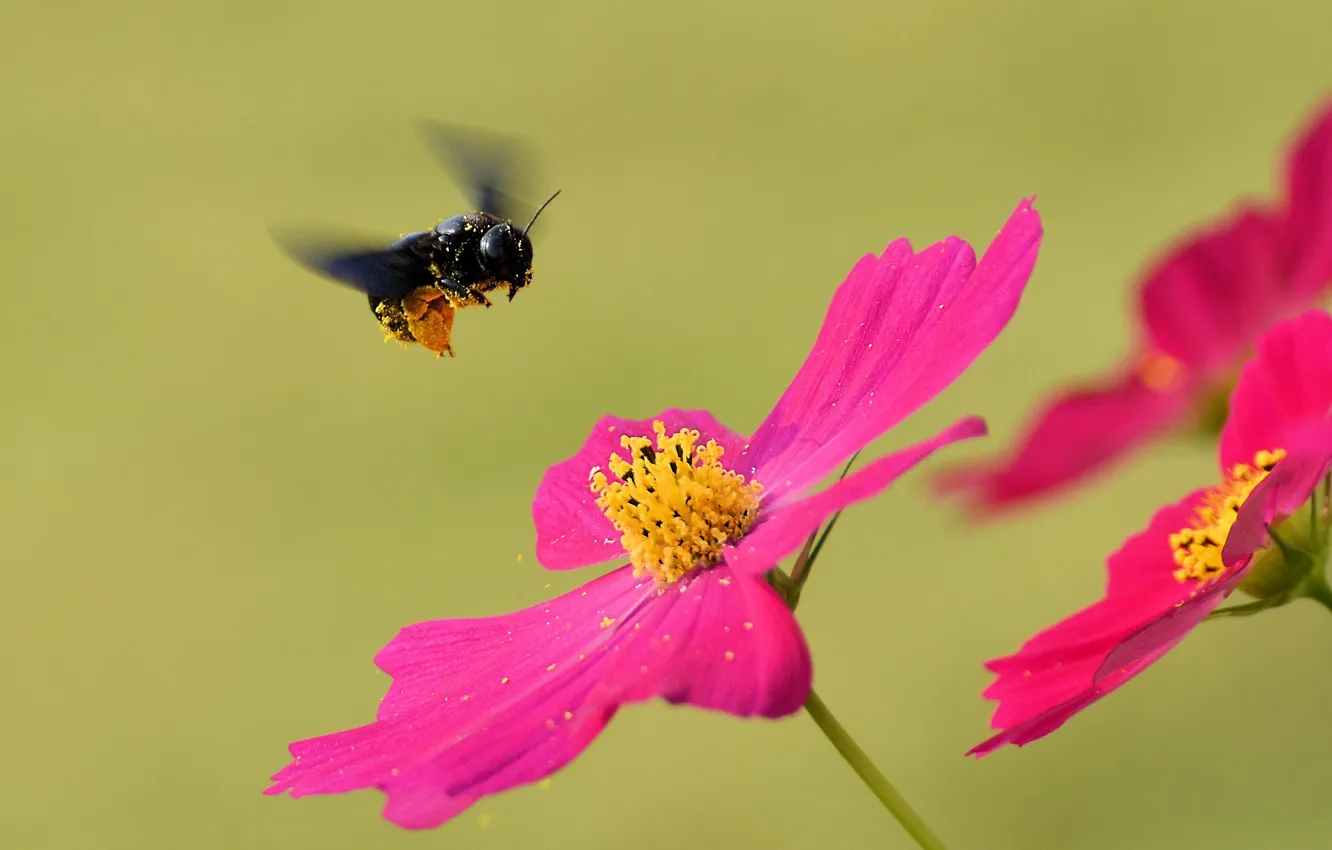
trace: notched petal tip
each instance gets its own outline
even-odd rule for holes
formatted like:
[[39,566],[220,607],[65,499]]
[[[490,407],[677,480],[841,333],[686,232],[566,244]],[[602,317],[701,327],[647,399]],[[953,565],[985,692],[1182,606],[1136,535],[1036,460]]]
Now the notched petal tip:
[[1027,199],[1017,206],[977,264],[972,246],[954,235],[913,254],[905,239],[892,243],[880,258],[863,258],[837,290],[811,351],[789,387],[755,434],[747,458],[758,479],[773,483],[770,498],[788,491],[798,493],[831,472],[838,463],[922,407],[961,375],[1001,332],[1014,313],[1033,270],[1043,232],[1040,217]]

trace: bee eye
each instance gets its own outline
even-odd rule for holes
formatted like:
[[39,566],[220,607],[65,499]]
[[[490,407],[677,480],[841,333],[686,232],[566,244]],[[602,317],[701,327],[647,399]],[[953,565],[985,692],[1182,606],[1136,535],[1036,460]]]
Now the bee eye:
[[505,257],[509,232],[507,223],[490,228],[483,237],[480,243],[480,250],[483,260],[492,263],[500,261]]

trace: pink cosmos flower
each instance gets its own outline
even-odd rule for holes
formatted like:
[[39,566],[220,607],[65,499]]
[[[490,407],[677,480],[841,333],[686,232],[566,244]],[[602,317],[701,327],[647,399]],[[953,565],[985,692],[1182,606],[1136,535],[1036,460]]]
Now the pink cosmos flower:
[[1231,217],[1184,241],[1150,271],[1139,293],[1137,308],[1138,339],[1132,355],[1105,378],[1059,393],[1036,414],[1012,452],[1004,460],[962,465],[937,478],[941,493],[959,492],[973,509],[983,514],[1025,503],[1086,478],[1155,437],[1192,423],[1216,430],[1224,419],[1224,402],[1240,364],[1250,355],[1255,338],[1276,322],[1317,304],[1332,284],[1332,104],[1331,100],[1295,144],[1287,168],[1285,197],[1277,209],[1244,204]]
[[1315,310],[1277,325],[1257,342],[1257,356],[1243,368],[1220,441],[1221,486],[1194,492],[1157,512],[1146,529],[1130,538],[1108,561],[1109,581],[1104,599],[1033,637],[1014,655],[987,663],[997,677],[984,695],[999,702],[991,726],[1002,731],[970,752],[982,756],[1005,744],[1023,745],[1051,733],[1079,711],[1123,685],[1171,649],[1237,588],[1259,601],[1227,610],[1244,614],[1306,595],[1332,606],[1322,568],[1327,541],[1327,491],[1318,502],[1315,492],[1332,467],[1332,317]]
[[370,725],[291,744],[294,761],[275,775],[268,793],[298,796],[377,788],[388,794],[385,817],[408,829],[437,827],[484,796],[545,778],[571,761],[598,735],[620,706],[656,697],[740,716],[780,717],[800,710],[810,691],[812,668],[805,641],[791,611],[764,577],[832,513],[881,491],[906,470],[945,444],[984,434],[983,420],[966,418],[927,441],[884,457],[812,496],[809,491],[842,462],[935,396],[967,368],[1010,320],[1034,266],[1042,233],[1039,216],[1025,200],[1011,216],[977,266],[971,246],[954,236],[915,254],[906,239],[891,243],[880,257],[864,256],[837,290],[813,349],[783,396],[752,437],[746,439],[703,411],[669,410],[644,420],[603,418],[577,454],[547,471],[533,502],[539,560],[549,569],[565,570],[628,558],[630,563],[544,604],[500,617],[432,621],[406,627],[374,660],[394,680]]

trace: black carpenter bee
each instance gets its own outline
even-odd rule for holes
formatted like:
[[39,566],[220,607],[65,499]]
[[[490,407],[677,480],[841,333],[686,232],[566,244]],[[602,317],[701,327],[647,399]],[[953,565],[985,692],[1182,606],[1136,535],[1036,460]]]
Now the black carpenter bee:
[[441,356],[454,353],[450,342],[455,311],[470,306],[492,306],[485,293],[506,288],[509,301],[532,280],[533,248],[527,232],[558,191],[543,203],[521,229],[510,219],[520,207],[502,188],[513,164],[504,154],[509,145],[494,137],[484,140],[479,134],[440,124],[427,125],[427,136],[436,152],[471,187],[478,210],[447,218],[430,230],[410,233],[384,247],[357,247],[338,239],[278,239],[292,256],[308,268],[365,293],[373,313],[389,339],[419,344]]

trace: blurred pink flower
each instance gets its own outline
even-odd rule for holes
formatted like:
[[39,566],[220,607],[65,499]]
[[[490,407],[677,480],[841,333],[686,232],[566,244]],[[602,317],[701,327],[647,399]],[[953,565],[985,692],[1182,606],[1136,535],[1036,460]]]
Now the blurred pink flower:
[[[1131,537],[1108,561],[1109,582],[1104,599],[1033,637],[1015,654],[986,664],[997,677],[983,695],[1000,703],[990,725],[1002,731],[970,752],[982,756],[1005,744],[1023,745],[1051,733],[1080,711],[1128,681],[1171,649],[1237,588],[1259,599],[1254,609],[1327,590],[1322,566],[1326,545],[1326,503],[1317,520],[1304,510],[1332,465],[1332,317],[1317,310],[1279,324],[1258,340],[1256,358],[1243,367],[1220,442],[1219,456],[1223,482],[1219,488],[1196,491],[1157,512],[1145,530]],[[1283,542],[1314,554],[1312,574],[1297,574],[1268,534],[1268,524],[1277,524]]]
[[945,471],[937,480],[941,493],[957,492],[980,514],[1021,505],[1088,477],[1135,448],[1164,433],[1193,423],[1207,426],[1214,433],[1224,419],[1224,404],[1240,364],[1251,354],[1254,340],[1274,323],[1317,304],[1332,285],[1332,104],[1330,100],[1294,145],[1287,167],[1285,199],[1277,210],[1243,205],[1228,219],[1191,238],[1165,256],[1148,275],[1139,294],[1137,318],[1139,340],[1127,361],[1105,378],[1059,392],[1039,410],[1014,449],[1004,459],[967,464]]
[[436,621],[406,627],[375,659],[394,680],[373,724],[291,744],[294,761],[274,776],[267,793],[299,796],[377,787],[388,795],[385,817],[408,829],[436,827],[483,797],[549,776],[572,760],[596,737],[620,706],[656,697],[740,716],[780,717],[800,710],[810,690],[812,666],[802,633],[784,601],[763,577],[832,513],[875,494],[942,445],[984,434],[983,420],[966,418],[927,441],[882,458],[812,496],[807,492],[846,459],[935,396],[968,367],[1010,320],[1034,266],[1041,237],[1040,218],[1027,201],[1020,204],[978,264],[970,246],[954,236],[915,254],[905,239],[891,243],[881,257],[865,256],[837,291],[812,351],[777,405],[748,441],[703,411],[669,410],[639,422],[610,417],[598,421],[579,453],[547,471],[533,503],[539,560],[550,569],[565,570],[628,557],[631,563],[551,601],[506,616]]

